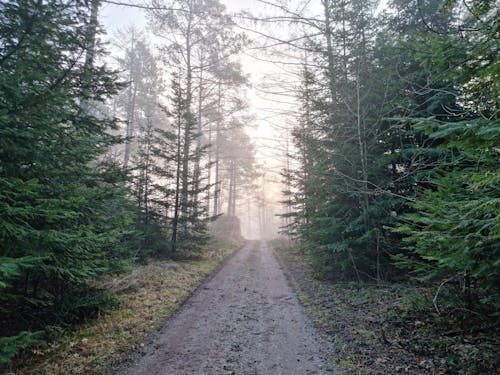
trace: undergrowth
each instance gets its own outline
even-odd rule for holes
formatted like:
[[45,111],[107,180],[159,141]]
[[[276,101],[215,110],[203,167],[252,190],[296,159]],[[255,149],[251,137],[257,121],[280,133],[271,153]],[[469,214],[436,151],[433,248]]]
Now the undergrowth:
[[160,328],[168,317],[172,315],[189,295],[231,254],[238,249],[240,244],[212,242],[202,253],[174,260],[152,260],[148,263],[136,266],[127,274],[103,279],[98,286],[107,290],[117,298],[110,308],[95,319],[76,327],[45,327],[45,339],[39,341],[37,346],[28,348],[5,372],[10,375],[39,374],[63,375],[78,374],[109,374],[128,357],[131,351],[137,350],[144,346],[149,335]]
[[275,251],[301,301],[320,330],[334,342],[338,352],[333,361],[347,374],[409,373],[414,374],[495,374],[500,364],[497,352],[500,342],[498,328],[494,317],[485,317],[464,309],[458,311],[449,308],[456,305],[447,300],[452,294],[443,290],[436,301],[436,290],[430,287],[401,284],[369,285],[365,284],[332,282],[320,279],[308,262],[306,257],[296,247],[275,243]]

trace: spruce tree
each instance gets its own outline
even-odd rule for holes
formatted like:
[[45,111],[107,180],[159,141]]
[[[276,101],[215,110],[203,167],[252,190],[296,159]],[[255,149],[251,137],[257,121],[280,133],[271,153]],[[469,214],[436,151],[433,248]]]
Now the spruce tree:
[[[428,185],[421,190],[412,206],[413,211],[405,216],[398,229],[405,237],[408,252],[398,258],[399,264],[413,270],[421,280],[439,283],[434,301],[439,314],[443,309],[440,301],[445,300],[455,314],[470,324],[484,313],[493,314],[500,305],[500,287],[498,280],[500,247],[499,242],[500,198],[498,165],[500,158],[497,146],[500,139],[498,92],[498,28],[493,3],[474,1],[458,21],[450,25],[447,33],[434,32],[425,38],[419,38],[417,48],[431,52],[418,55],[418,60],[434,81],[451,80],[453,89],[447,92],[457,103],[452,117],[436,116],[424,118],[409,118],[418,131],[425,131],[428,136],[440,144],[439,148],[445,156],[441,162],[435,165]],[[443,95],[442,91],[430,87],[427,94],[430,102],[439,102]],[[447,12],[459,12],[459,6],[449,1]]]
[[114,74],[95,62],[100,50],[91,31],[91,8],[83,2],[17,0],[0,3],[0,137],[0,294],[2,350],[0,360],[5,362],[31,339],[30,332],[40,330],[47,324],[74,322],[95,312],[107,298],[89,285],[96,276],[113,271],[122,259],[128,257],[128,247],[121,243],[130,232],[130,222],[126,212],[122,178],[114,166],[99,158],[109,147],[121,140],[106,133],[115,123],[92,110],[92,103],[103,102],[119,88]]

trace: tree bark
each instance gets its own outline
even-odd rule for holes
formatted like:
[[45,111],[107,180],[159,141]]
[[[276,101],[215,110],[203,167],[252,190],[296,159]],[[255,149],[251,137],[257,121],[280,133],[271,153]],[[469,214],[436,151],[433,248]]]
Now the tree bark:
[[330,107],[330,120],[333,125],[333,117],[335,110],[336,95],[335,80],[335,64],[333,47],[331,23],[330,0],[321,0],[324,8],[325,26],[325,34],[327,45],[327,55],[328,63],[327,67],[328,73],[328,81],[331,100]]
[[[181,153],[182,119],[182,106],[179,105],[177,116],[177,142],[176,175],[175,192],[174,215],[172,223],[172,251],[175,252],[177,244],[178,236],[178,227],[180,206],[180,195],[181,165],[182,157]],[[180,89],[180,74],[179,77],[179,86],[178,99],[181,100],[182,93]]]
[[198,217],[199,213],[198,208],[198,203],[200,183],[201,171],[200,165],[201,161],[201,148],[202,126],[203,128],[202,119],[203,90],[203,68],[204,70],[203,63],[200,67],[199,85],[198,92],[197,124],[196,154],[193,179],[194,178],[193,198],[194,212],[194,216]]
[[222,84],[219,78],[218,87],[218,109],[216,126],[215,157],[215,180],[214,184],[215,188],[214,195],[214,208],[213,215],[215,216],[219,214],[220,210],[219,206],[220,194],[220,183],[219,179],[220,159],[220,142],[221,132],[222,110],[222,95],[221,88]]

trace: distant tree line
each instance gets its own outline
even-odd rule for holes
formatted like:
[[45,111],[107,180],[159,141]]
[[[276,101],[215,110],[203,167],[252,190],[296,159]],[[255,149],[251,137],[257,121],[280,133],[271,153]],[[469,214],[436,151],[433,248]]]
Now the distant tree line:
[[[254,173],[253,148],[244,130],[246,105],[241,90],[247,83],[247,78],[243,73],[237,56],[247,43],[246,37],[234,31],[234,24],[218,0],[204,1],[187,1],[154,1],[148,11],[149,28],[159,43],[155,51],[149,46],[147,33],[132,26],[122,30],[116,38],[115,47],[120,50],[116,60],[124,78],[129,84],[112,103],[114,114],[125,123],[127,140],[124,147],[112,148],[108,156],[121,162],[133,178],[133,194],[139,213],[136,217],[136,226],[142,230],[138,253],[159,253],[188,247],[192,250],[203,245],[207,237],[207,225],[210,220],[225,212],[228,216],[235,216],[236,187],[243,188],[249,177]],[[223,202],[226,198],[228,203],[225,211]],[[249,162],[240,163],[243,158]]]

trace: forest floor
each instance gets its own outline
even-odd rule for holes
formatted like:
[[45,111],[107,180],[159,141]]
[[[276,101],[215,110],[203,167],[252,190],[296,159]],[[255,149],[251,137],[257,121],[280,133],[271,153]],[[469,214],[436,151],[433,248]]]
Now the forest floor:
[[186,374],[217,375],[390,374],[496,374],[498,335],[490,332],[484,335],[454,337],[434,334],[424,316],[413,314],[411,287],[394,285],[374,286],[351,284],[336,284],[315,279],[313,271],[298,249],[280,242],[272,243],[250,241],[237,252],[237,244],[214,244],[198,258],[187,260],[157,260],[137,267],[129,274],[108,278],[102,285],[120,297],[120,304],[95,320],[69,332],[63,331],[59,339],[27,353],[8,374],[55,374],[181,375]]
[[499,362],[498,349],[499,338],[498,333],[491,331],[479,334],[459,336],[437,330],[432,310],[418,311],[415,307],[416,296],[423,292],[429,292],[409,285],[389,285],[373,286],[354,283],[336,283],[315,279],[313,270],[297,247],[282,241],[273,242],[274,252],[287,277],[324,339],[334,344],[335,353],[330,357],[343,374],[497,374]]
[[219,272],[206,282],[202,286],[166,324],[158,334],[152,337],[149,343],[137,353],[130,363],[117,372],[124,375],[181,375],[185,374],[218,375],[230,374],[245,375],[255,374],[274,375],[335,374],[340,372],[327,362],[333,348],[320,337],[286,279],[284,274],[266,242],[250,241],[229,260]]
[[177,260],[152,260],[144,265],[136,265],[130,273],[107,278],[98,284],[114,293],[119,299],[119,303],[110,311],[105,312],[96,319],[76,328],[54,332],[54,340],[39,347],[26,352],[6,373],[10,375],[39,374],[61,375],[82,374],[108,374],[114,372],[113,368],[118,366],[129,357],[130,352],[144,348],[145,343],[152,334],[162,327],[166,319],[171,316],[208,276],[212,275],[222,263],[242,245],[237,243],[214,241],[200,254]]

